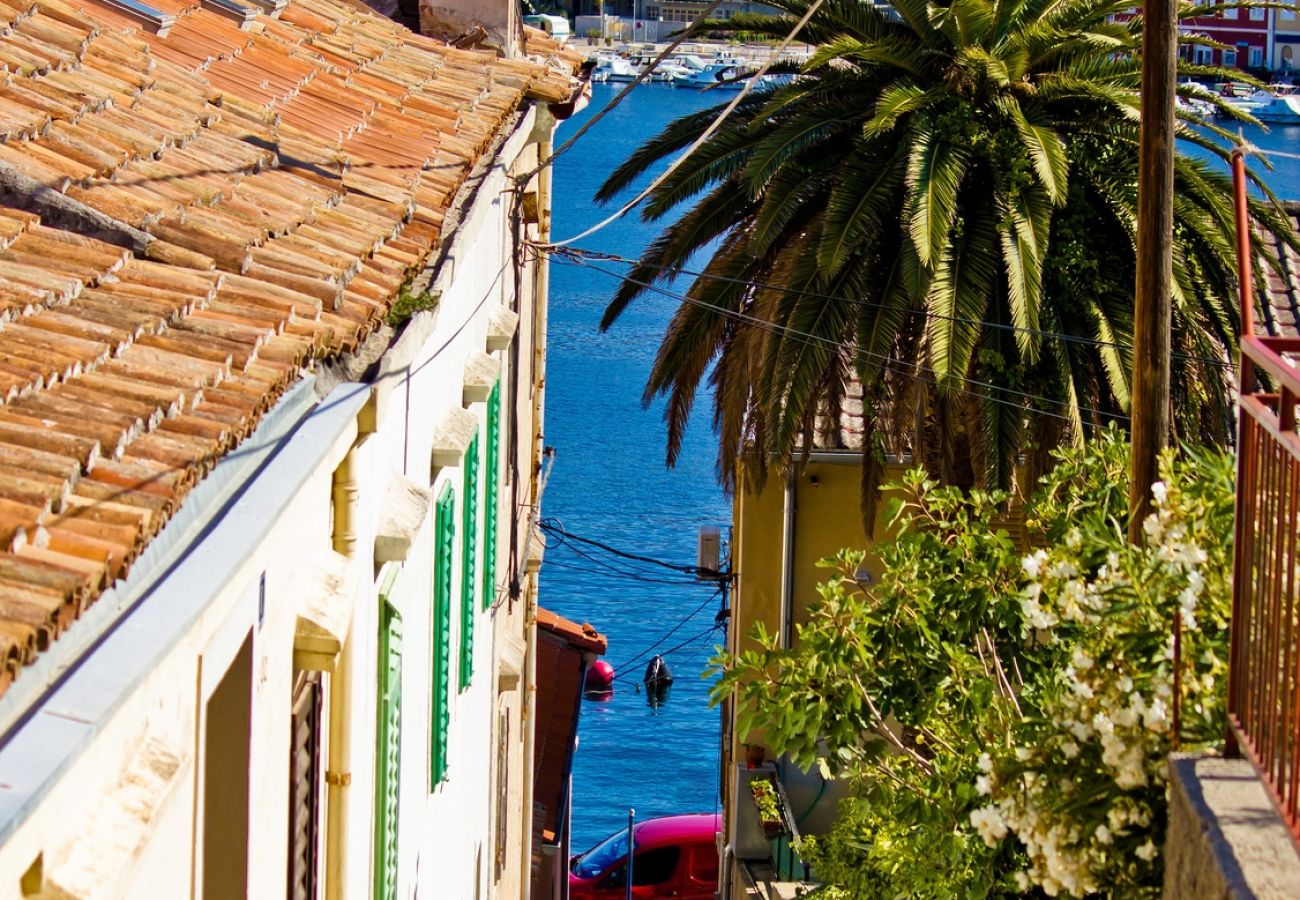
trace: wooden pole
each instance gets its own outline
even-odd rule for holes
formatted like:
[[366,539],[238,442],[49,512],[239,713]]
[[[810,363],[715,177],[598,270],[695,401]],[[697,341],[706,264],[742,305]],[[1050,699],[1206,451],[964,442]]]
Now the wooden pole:
[[1132,406],[1132,453],[1130,477],[1130,542],[1139,543],[1143,540],[1143,522],[1152,509],[1151,485],[1157,478],[1158,455],[1170,436],[1170,371],[1174,156],[1177,37],[1177,0],[1149,0],[1144,5],[1141,86],[1142,112],[1139,158],[1137,257]]

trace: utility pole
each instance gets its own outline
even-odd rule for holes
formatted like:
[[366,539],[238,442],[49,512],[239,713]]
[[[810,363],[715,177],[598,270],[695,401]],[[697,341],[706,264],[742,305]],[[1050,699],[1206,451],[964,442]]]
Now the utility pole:
[[1143,522],[1152,509],[1151,485],[1157,478],[1158,454],[1167,444],[1170,433],[1170,374],[1174,155],[1177,37],[1177,0],[1148,0],[1144,5],[1142,49],[1136,284],[1131,423],[1130,513],[1129,538],[1134,544],[1143,541]]

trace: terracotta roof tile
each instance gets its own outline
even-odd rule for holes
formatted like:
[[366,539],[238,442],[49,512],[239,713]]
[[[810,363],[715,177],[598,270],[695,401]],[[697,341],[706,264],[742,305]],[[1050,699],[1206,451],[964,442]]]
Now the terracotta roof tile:
[[[1267,272],[1268,292],[1259,302],[1257,330],[1276,336],[1300,336],[1300,260],[1294,251],[1279,242],[1270,241],[1270,248],[1279,258],[1282,264],[1282,275],[1272,271]],[[1288,203],[1287,208],[1292,217],[1292,226],[1300,232],[1300,204]]]
[[[381,322],[400,286],[438,244],[444,213],[469,172],[525,97],[550,101],[572,95],[578,59],[530,30],[526,46],[532,60],[506,60],[446,46],[341,1],[291,0],[278,20],[258,14],[244,29],[189,0],[148,0],[177,19],[166,35],[145,34],[137,22],[98,0],[1,0],[0,169],[30,179],[154,239],[142,254],[45,224],[33,213],[0,206],[0,691],[133,561],[197,481],[243,438],[312,360],[354,348]],[[604,641],[575,627],[572,641],[603,650]]]
[[540,607],[537,611],[537,622],[538,628],[561,638],[578,649],[603,654],[607,648],[607,638],[588,623],[578,623]]

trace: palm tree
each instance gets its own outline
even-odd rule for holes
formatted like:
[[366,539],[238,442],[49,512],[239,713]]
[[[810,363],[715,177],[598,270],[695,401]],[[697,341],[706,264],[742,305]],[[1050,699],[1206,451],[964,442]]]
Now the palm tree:
[[[1130,0],[894,0],[892,14],[861,0],[826,0],[800,35],[817,49],[789,83],[746,95],[721,128],[652,192],[642,214],[649,221],[691,204],[648,248],[608,305],[601,328],[608,328],[635,297],[678,275],[699,250],[710,255],[663,336],[644,399],[667,395],[668,461],[674,462],[696,394],[706,377],[714,387],[720,477],[732,489],[743,450],[761,477],[771,459],[784,468],[819,430],[832,431],[847,392],[860,388],[865,398],[864,497],[872,497],[883,453],[913,453],[946,483],[1008,485],[1018,456],[1042,460],[1047,450],[1123,417],[1129,405],[1134,275],[1141,17],[1115,22]],[[1231,186],[1211,165],[1180,154],[1176,167],[1174,336],[1177,427],[1181,435],[1226,438],[1231,429],[1231,363],[1237,323]],[[680,118],[638,150],[603,185],[597,199],[607,203],[648,168],[691,144],[718,114],[720,107]],[[741,15],[705,24],[708,29],[785,37],[811,0],[767,0],[782,16]],[[1280,205],[1258,181],[1265,200],[1251,201],[1257,225],[1297,245]],[[1188,112],[1180,139],[1225,154],[1203,131],[1226,133]]]

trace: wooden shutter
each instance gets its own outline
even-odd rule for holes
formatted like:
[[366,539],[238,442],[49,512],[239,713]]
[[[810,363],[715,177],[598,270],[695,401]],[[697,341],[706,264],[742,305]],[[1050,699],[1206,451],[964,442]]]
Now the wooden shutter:
[[315,900],[320,896],[319,865],[322,717],[322,697],[320,672],[297,672],[292,701],[290,762],[289,845],[289,874],[288,897],[292,900]]
[[489,397],[487,409],[485,462],[484,537],[482,606],[485,611],[492,605],[496,598],[496,564],[499,493],[498,475],[500,402],[500,381],[493,388]]
[[455,512],[455,497],[453,487],[447,485],[436,503],[435,518],[435,572],[432,647],[433,651],[431,697],[430,776],[430,790],[447,777],[447,756],[450,715],[449,700],[451,645],[451,612],[452,576],[454,564]]
[[378,664],[378,710],[376,767],[375,882],[375,900],[396,900],[397,890],[401,723],[401,668],[402,636],[400,616],[384,595],[380,597],[381,616]]
[[462,544],[461,639],[460,647],[459,688],[463,692],[472,682],[474,629],[476,612],[476,554],[477,520],[479,497],[479,441],[477,433],[467,449],[464,466],[463,526]]

